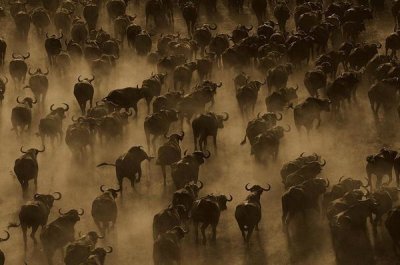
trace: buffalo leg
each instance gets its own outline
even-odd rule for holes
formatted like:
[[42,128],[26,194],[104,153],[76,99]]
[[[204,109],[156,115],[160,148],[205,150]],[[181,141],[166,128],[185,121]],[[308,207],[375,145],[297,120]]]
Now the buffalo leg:
[[27,249],[27,226],[21,224],[22,231],[23,233],[24,247],[25,253]]
[[195,241],[197,245],[198,243],[198,229],[199,223],[198,222],[194,222],[193,224],[195,229],[194,228],[195,232]]
[[246,241],[246,237],[245,228],[243,225],[239,225],[239,227],[241,231],[242,236],[244,241]]
[[205,245],[207,241],[205,231],[209,224],[205,223],[204,222],[201,226],[202,240],[203,245]]
[[216,240],[216,232],[217,224],[212,224],[212,241],[215,242]]
[[166,186],[166,166],[165,165],[161,165],[162,173],[163,174],[164,186]]
[[[198,146],[197,145],[198,135],[194,133],[193,135],[194,143],[194,150],[199,150],[197,148]],[[182,126],[183,128],[183,125]]]
[[32,228],[32,230],[30,236],[33,241],[35,245],[37,245],[37,241],[35,237],[35,235],[38,229],[38,225],[34,225]]
[[141,180],[142,175],[142,171],[141,167],[139,167],[137,172],[138,176],[136,180],[136,183],[139,183]]
[[146,129],[145,133],[147,146],[148,148],[148,152],[150,152],[150,134]]
[[248,230],[246,240],[247,244],[250,240],[250,238],[253,232],[254,228],[254,226],[250,226],[249,228],[248,226]]

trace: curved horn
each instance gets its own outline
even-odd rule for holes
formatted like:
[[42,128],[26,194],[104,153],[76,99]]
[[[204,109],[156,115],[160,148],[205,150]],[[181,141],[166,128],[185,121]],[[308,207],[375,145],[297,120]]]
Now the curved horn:
[[120,192],[122,189],[121,185],[118,189],[114,189],[115,192]]
[[368,188],[363,186],[360,186],[366,190],[366,194],[364,195],[367,199],[370,195],[370,192]]
[[[202,181],[199,180],[198,182],[200,182],[200,186],[196,186],[198,187],[198,190],[201,190],[202,189],[204,185]],[[197,183],[195,184],[197,185]]]
[[53,111],[54,104],[53,103],[50,107],[50,110]]
[[56,192],[52,193],[59,196],[57,197],[56,197],[53,195],[54,200],[60,200],[62,198],[62,194],[59,192]]
[[75,119],[75,115],[74,114],[71,118],[72,121],[75,122],[79,121],[79,117],[78,119]]
[[[280,121],[281,119],[282,121],[283,115],[281,113],[275,113],[276,120]],[[280,116],[280,117],[278,120],[277,114],[281,115]]]
[[366,178],[367,182],[367,184],[366,185],[362,185],[362,187],[366,188],[370,186],[371,184],[368,178]]
[[27,153],[27,152],[23,150],[23,146],[21,146],[20,151],[22,153]]
[[319,166],[323,166],[322,167],[326,165],[326,161],[327,160],[323,159],[324,162],[319,164],[321,165]]
[[36,104],[37,102],[37,98],[35,96],[34,99],[32,102],[32,104]]
[[261,118],[260,117],[261,112],[260,111],[257,115],[257,118]]
[[45,146],[43,144],[42,149],[43,150],[39,150],[37,149],[38,152],[44,152],[45,150]]
[[341,178],[340,176],[339,183],[341,183],[342,179],[346,176],[342,176]]
[[103,189],[105,186],[105,185],[101,185],[100,187],[100,191],[103,192],[107,191]]
[[61,31],[61,34],[59,38],[56,38],[60,40],[63,38],[63,33]]
[[221,87],[222,86],[222,82],[220,81],[218,85],[217,86],[217,87]]
[[84,209],[80,208],[80,213],[78,210],[78,215],[82,216],[84,213]]
[[38,199],[38,198],[40,194],[36,193],[35,195],[34,193],[34,199]]
[[327,189],[330,185],[330,182],[328,178],[326,180],[327,182],[326,187]]
[[78,76],[78,81],[81,82],[84,80],[81,80],[81,75]]
[[288,125],[287,124],[288,128],[287,130],[283,129],[285,133],[286,132],[290,132],[291,131],[291,127],[292,126]]
[[229,114],[226,112],[222,112],[225,114],[225,118],[223,118],[223,121],[227,121],[229,118]]
[[305,152],[302,152],[300,155],[300,157],[304,157],[303,156]]
[[186,149],[184,152],[184,156],[186,156],[188,150]]
[[208,24],[210,25],[208,26],[210,30],[216,30],[217,28],[217,24],[213,23],[212,24]]
[[247,31],[251,31],[253,29],[253,25],[251,25],[248,27],[245,26],[245,27]]
[[268,185],[268,188],[261,188],[265,191],[269,191],[271,189],[271,185],[270,184],[266,184]]
[[112,253],[113,252],[113,248],[110,246],[106,247],[109,249],[105,249],[106,253]]
[[298,91],[299,87],[297,83],[295,90],[296,91]]
[[28,71],[29,75],[34,75],[35,73],[36,72],[31,72],[31,69],[30,66]]
[[[207,159],[211,156],[211,155],[210,151],[206,150],[204,151],[203,152],[203,157]],[[206,151],[208,154],[209,155],[206,155]]]
[[3,81],[4,85],[6,85],[7,84],[9,80],[8,80],[7,76],[4,76],[4,80],[6,81]]
[[250,191],[250,187],[249,189],[248,186],[250,183],[248,183],[245,185],[245,189],[248,191]]
[[25,59],[28,59],[30,57],[30,53],[28,51],[26,56],[21,56]]
[[185,135],[184,131],[182,129],[180,136],[180,137],[182,140]]
[[60,207],[58,211],[60,215],[64,215],[66,214],[62,212],[61,209]]
[[19,102],[20,104],[23,103],[19,101],[19,95],[16,100],[18,104]]
[[7,241],[10,237],[10,235],[8,231],[4,230],[5,234],[6,232],[6,237],[4,238],[0,238],[0,242]]
[[229,201],[229,202],[233,200],[233,198],[231,194],[229,194],[230,197],[231,198],[226,200]]
[[68,111],[69,109],[69,105],[65,103],[62,103],[67,107],[63,110]]
[[90,75],[93,77],[90,79],[87,80],[90,82],[90,83],[95,80],[95,76],[94,75]]
[[15,59],[16,59],[18,58],[17,54],[13,52],[12,54],[12,58]]
[[48,75],[49,74],[49,70],[46,66],[46,72],[41,73],[44,75]]

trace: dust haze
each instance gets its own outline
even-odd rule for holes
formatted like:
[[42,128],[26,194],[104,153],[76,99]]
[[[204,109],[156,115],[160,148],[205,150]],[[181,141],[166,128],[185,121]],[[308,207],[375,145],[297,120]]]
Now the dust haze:
[[[182,241],[182,264],[202,265],[213,264],[247,265],[266,264],[336,264],[326,217],[312,216],[307,228],[295,235],[293,245],[289,245],[282,230],[281,217],[281,196],[284,191],[279,172],[282,164],[297,157],[301,153],[318,153],[328,162],[320,175],[335,184],[342,175],[360,179],[365,179],[365,157],[386,145],[397,149],[399,128],[397,117],[394,122],[374,121],[366,95],[369,86],[365,81],[358,88],[358,103],[346,107],[344,120],[334,120],[330,113],[323,113],[321,129],[312,131],[308,138],[305,131],[297,132],[293,123],[293,110],[283,112],[284,118],[278,125],[292,125],[292,131],[284,136],[277,161],[259,165],[250,154],[250,144],[240,145],[247,123],[239,113],[233,83],[235,72],[216,69],[211,80],[216,82],[223,81],[223,86],[217,92],[213,112],[227,111],[231,116],[218,135],[218,156],[210,146],[212,157],[200,168],[200,178],[205,184],[199,196],[211,193],[231,194],[234,200],[228,203],[227,211],[222,212],[217,231],[217,242],[205,245],[195,245],[192,226],[188,235]],[[48,96],[43,109],[35,105],[33,113],[32,133],[17,139],[10,123],[11,108],[16,105],[16,96],[32,96],[29,90],[15,89],[7,71],[12,52],[31,53],[28,64],[32,68],[47,66],[47,58],[44,48],[44,39],[38,38],[32,25],[27,45],[21,45],[15,38],[15,27],[10,17],[2,20],[0,31],[8,43],[6,65],[1,72],[10,78],[3,104],[0,108],[0,125],[1,145],[0,162],[1,182],[0,202],[2,206],[0,222],[0,230],[5,229],[10,221],[17,221],[19,208],[24,202],[22,198],[20,184],[11,174],[15,159],[20,156],[19,147],[41,147],[40,138],[33,134],[37,132],[38,120],[48,113],[50,104],[68,103],[71,107],[63,124],[64,132],[72,117],[81,115],[72,91],[79,75],[86,76],[92,74],[85,62],[74,64],[67,76],[62,79],[50,68]],[[83,159],[73,156],[64,141],[54,146],[47,144],[46,151],[38,156],[39,166],[38,193],[62,192],[63,198],[56,202],[50,214],[49,222],[58,217],[57,209],[84,208],[85,214],[75,227],[75,231],[84,233],[97,229],[90,215],[91,203],[100,193],[99,187],[103,184],[110,187],[117,187],[114,168],[96,168],[97,164],[104,161],[111,162],[134,145],[142,145],[146,148],[143,122],[147,112],[145,102],[140,100],[138,118],[131,117],[121,140],[104,143],[96,142],[94,152]],[[154,215],[169,205],[175,188],[168,173],[167,188],[163,187],[161,169],[154,161],[141,164],[144,170],[142,180],[133,191],[128,182],[124,182],[125,197],[117,199],[119,213],[115,230],[104,240],[98,241],[101,246],[112,246],[115,250],[106,257],[106,264],[152,264],[152,221]],[[100,84],[95,82],[95,101],[102,99],[112,89],[139,85],[157,69],[147,63],[146,57],[139,57],[125,44],[116,67],[109,78]],[[249,246],[245,246],[234,217],[235,206],[245,198],[247,193],[243,186],[247,183],[265,185],[270,184],[272,189],[261,196],[262,218],[259,231],[254,233]],[[23,264],[24,260],[30,265],[46,264],[40,244],[35,248],[28,237],[28,252],[24,258],[22,234],[20,229],[12,229],[10,241],[0,244],[6,256],[6,264]],[[218,16],[207,17],[202,10],[197,24],[213,22],[218,24],[217,33],[229,33],[239,23],[257,26],[257,20],[245,1],[245,14],[238,17],[228,14],[225,1],[220,0],[218,4]],[[390,239],[383,225],[378,231],[379,242],[371,242],[371,247],[353,255],[360,257],[360,265],[363,255],[373,255],[375,264],[396,264],[397,260],[393,253]],[[374,19],[367,22],[367,31],[361,35],[361,40],[382,41],[394,29],[388,3],[385,12],[376,15]],[[288,86],[299,85],[299,103],[309,96],[303,85],[304,71],[313,66],[311,62],[290,76]],[[144,27],[144,2],[137,8],[131,1],[126,12],[131,15],[137,14],[136,23]],[[186,123],[183,128],[186,133],[181,149],[193,151],[192,129]],[[186,35],[186,27],[178,8],[175,12],[175,30]],[[254,116],[259,112],[266,112],[264,101],[266,94],[266,85],[260,91]],[[103,9],[99,23],[107,32],[114,32]],[[253,80],[263,81],[266,77],[252,69],[245,69]],[[171,125],[170,132],[180,132],[179,123]],[[54,258],[55,264],[61,264],[61,255],[58,251]],[[199,82],[196,71],[193,76],[192,87]],[[291,31],[294,27],[292,18],[287,26]],[[33,196],[34,188],[30,183],[29,197]],[[156,45],[156,37],[153,37],[153,51]],[[271,18],[271,11],[268,6],[268,17]],[[56,32],[51,27],[48,32]],[[162,93],[167,92],[164,86]]]

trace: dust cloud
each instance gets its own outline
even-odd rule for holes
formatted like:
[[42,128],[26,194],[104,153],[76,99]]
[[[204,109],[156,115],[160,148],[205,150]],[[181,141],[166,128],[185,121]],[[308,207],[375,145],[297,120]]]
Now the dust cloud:
[[[285,111],[280,125],[292,125],[293,130],[282,139],[278,160],[264,165],[257,164],[250,155],[250,148],[248,144],[241,146],[247,122],[242,119],[238,110],[233,83],[234,72],[215,70],[212,80],[223,82],[223,86],[218,90],[213,111],[230,113],[230,118],[218,135],[219,151],[217,156],[210,147],[212,157],[200,168],[200,179],[206,184],[199,196],[211,193],[232,194],[233,200],[222,214],[217,230],[217,242],[204,246],[195,244],[192,226],[189,235],[182,240],[183,264],[201,265],[220,264],[240,265],[289,264],[336,264],[327,223],[324,217],[310,216],[304,231],[296,232],[293,244],[288,244],[281,227],[281,196],[284,190],[279,173],[282,164],[297,157],[302,152],[319,154],[328,162],[321,175],[335,184],[342,175],[360,179],[365,177],[365,157],[383,146],[397,147],[398,141],[398,123],[375,122],[368,104],[366,94],[369,86],[365,83],[359,86],[358,94],[359,102],[346,108],[346,115],[342,121],[334,121],[329,113],[324,113],[321,129],[310,132],[310,137],[294,129],[292,109]],[[74,158],[64,141],[52,147],[49,143],[44,153],[39,154],[38,193],[60,191],[64,197],[55,203],[48,221],[58,218],[57,209],[84,208],[85,214],[75,227],[75,231],[84,233],[96,229],[90,213],[92,200],[100,194],[99,185],[117,187],[114,168],[95,168],[98,163],[106,161],[111,162],[134,145],[145,145],[143,122],[147,112],[144,101],[140,101],[138,119],[131,119],[120,142],[96,143],[94,154],[84,158]],[[114,252],[106,257],[106,264],[152,264],[152,219],[155,214],[169,205],[174,188],[169,176],[166,189],[162,184],[161,169],[153,162],[143,162],[144,173],[142,180],[133,191],[125,181],[125,198],[117,199],[119,212],[116,228],[106,240],[100,240],[100,245],[114,247]],[[41,147],[40,138],[36,136],[38,120],[48,113],[50,104],[68,103],[71,107],[64,122],[64,132],[73,115],[80,116],[80,111],[72,93],[78,75],[87,76],[91,74],[88,66],[83,62],[74,65],[66,77],[61,78],[50,68],[48,97],[43,110],[35,106],[33,110],[34,119],[31,134],[17,139],[11,128],[11,109],[16,103],[16,96],[31,95],[29,90],[15,89],[11,80],[8,84],[4,102],[0,109],[0,131],[2,147],[0,154],[1,189],[0,198],[2,209],[0,216],[0,227],[5,229],[10,221],[17,221],[19,208],[23,203],[19,182],[11,174],[15,159],[20,156],[19,147]],[[95,101],[101,99],[112,89],[140,85],[142,81],[156,71],[144,58],[139,57],[125,45],[116,68],[109,79],[95,86]],[[244,244],[234,217],[235,206],[244,199],[247,193],[243,187],[247,183],[264,185],[271,184],[272,190],[261,195],[262,217],[259,231],[254,233],[249,246]],[[27,61],[30,68],[46,67],[47,61],[43,39],[36,36],[35,28],[31,27],[27,45],[20,44],[15,38],[15,28],[9,17],[2,21],[0,32],[8,42],[7,63],[2,73],[9,77],[7,66],[13,52],[25,53],[29,51],[32,55]],[[28,252],[24,258],[22,235],[20,229],[12,229],[10,241],[0,244],[8,264],[23,264],[25,259],[29,265],[46,264],[40,245],[34,247],[32,241],[28,238]],[[238,23],[257,25],[255,17],[246,7],[243,17],[231,17],[222,1],[218,1],[219,16],[214,17],[200,16],[199,24],[212,21],[218,24],[217,33],[229,33]],[[367,40],[382,41],[393,29],[393,20],[386,14],[378,14],[375,19],[367,22],[367,33],[361,36]],[[386,230],[382,225],[379,229],[380,244],[372,246],[376,264],[395,264],[396,262]],[[303,78],[308,66],[298,70],[289,79],[289,86],[300,85],[299,103],[308,96],[303,84]],[[127,13],[138,16],[135,22],[144,26],[144,2],[139,8],[130,3]],[[186,123],[183,128],[186,134],[181,150],[194,150],[191,129]],[[266,87],[261,88],[255,113],[266,111],[265,105]],[[178,9],[175,14],[176,30],[184,34],[187,30]],[[100,24],[107,32],[114,32],[106,14],[102,12]],[[251,78],[262,81],[265,77],[248,68]],[[61,264],[61,254],[57,252],[54,258],[55,264]],[[179,131],[179,124],[173,124],[170,131]],[[199,81],[194,73],[193,86]],[[33,195],[33,187],[30,183],[29,195]],[[295,27],[291,18],[289,28]],[[354,253],[361,256],[370,253]]]

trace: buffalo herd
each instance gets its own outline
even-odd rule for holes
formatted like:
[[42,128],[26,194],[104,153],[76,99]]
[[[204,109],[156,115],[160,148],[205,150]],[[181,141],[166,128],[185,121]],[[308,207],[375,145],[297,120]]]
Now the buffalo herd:
[[[14,177],[13,186],[2,185],[2,195],[11,190],[20,208],[2,207],[2,220],[8,223],[0,240],[5,246],[22,235],[23,245],[12,244],[24,255],[19,264],[35,264],[106,265],[107,256],[116,263],[168,265],[199,264],[323,264],[284,258],[270,262],[249,254],[245,263],[235,263],[216,257],[209,263],[197,262],[185,252],[194,249],[218,248],[221,255],[240,255],[218,245],[221,241],[243,239],[238,249],[251,252],[254,247],[269,249],[270,245],[259,239],[266,235],[273,239],[283,237],[289,252],[303,244],[310,245],[309,253],[320,244],[305,236],[299,241],[297,236],[310,230],[325,232],[330,242],[330,252],[335,264],[398,264],[400,260],[400,153],[395,145],[400,115],[400,62],[396,54],[400,47],[400,0],[144,0],[10,0],[1,2],[0,16],[0,123],[3,154],[14,154],[14,166],[5,159],[9,173],[2,171],[2,179],[9,175]],[[146,253],[146,262],[134,261],[139,250],[118,241],[117,232],[127,234],[140,229],[138,222],[152,224],[152,232],[145,238],[135,238],[136,244],[152,246],[152,257]],[[119,219],[133,212],[126,205],[139,204],[143,212],[152,211],[153,219],[137,214],[128,228],[120,229]],[[62,171],[81,170],[79,184],[70,178],[65,186],[54,185]],[[274,217],[271,197],[277,197],[279,228],[267,226]],[[93,188],[97,191],[89,209],[79,197]],[[14,259],[8,247],[0,252],[0,265]],[[235,227],[236,234],[227,233],[228,223]],[[154,200],[163,205],[161,209],[154,207]],[[81,231],[83,221],[91,227]],[[70,196],[74,184],[79,191]],[[123,186],[125,177],[131,187]],[[31,250],[39,257],[31,259]]]

